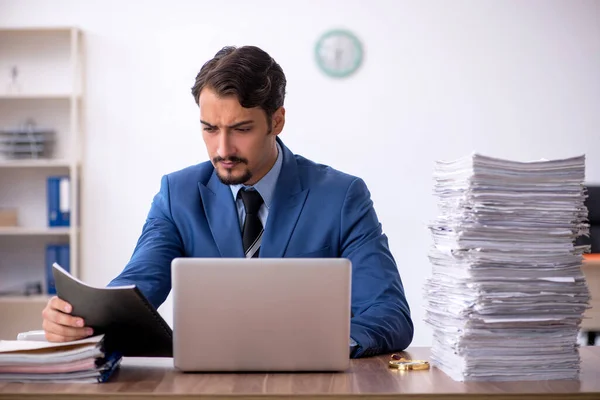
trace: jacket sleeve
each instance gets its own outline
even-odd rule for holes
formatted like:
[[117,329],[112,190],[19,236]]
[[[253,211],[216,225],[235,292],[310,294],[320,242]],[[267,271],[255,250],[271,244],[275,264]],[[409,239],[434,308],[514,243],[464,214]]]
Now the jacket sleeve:
[[357,177],[349,186],[341,213],[341,256],[352,261],[352,299],[351,338],[357,342],[358,346],[352,354],[354,358],[404,350],[411,343],[414,329],[400,276],[393,257],[389,249],[387,237],[383,232],[374,209],[370,194],[363,180]]
[[155,195],[145,223],[131,258],[120,275],[111,281],[108,286],[115,286],[135,284],[156,309],[166,300],[171,288],[171,261],[175,258],[183,255],[183,249],[182,240],[178,230],[173,221],[171,211],[168,176],[162,176],[160,191]]

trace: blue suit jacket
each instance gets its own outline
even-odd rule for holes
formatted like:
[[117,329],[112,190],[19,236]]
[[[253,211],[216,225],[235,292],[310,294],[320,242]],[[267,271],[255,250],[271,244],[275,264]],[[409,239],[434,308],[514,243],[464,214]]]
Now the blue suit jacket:
[[[347,257],[352,263],[352,303],[351,336],[359,345],[352,357],[357,357],[402,350],[410,344],[413,336],[413,326],[399,273],[371,201],[369,192],[363,180],[315,163],[293,153],[278,139],[283,151],[283,164],[276,186],[261,244],[260,257]],[[244,257],[239,221],[231,190],[218,179],[210,161],[166,175],[162,178],[160,190],[153,200],[148,217],[131,259],[123,271],[110,285],[135,284],[156,308],[163,303],[171,289],[170,264],[175,257]]]

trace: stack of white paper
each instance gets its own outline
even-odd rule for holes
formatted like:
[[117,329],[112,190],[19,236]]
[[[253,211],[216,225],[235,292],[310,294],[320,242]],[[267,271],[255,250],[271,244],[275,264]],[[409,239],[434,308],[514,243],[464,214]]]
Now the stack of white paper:
[[430,226],[434,244],[429,256],[432,263],[432,275],[425,285],[426,307],[425,321],[433,328],[432,363],[456,380],[536,380],[577,378],[580,366],[577,336],[583,313],[588,306],[589,294],[581,268],[583,254],[588,246],[575,247],[574,240],[577,236],[588,233],[587,214],[584,189],[585,157],[524,163],[496,159],[476,154],[453,162],[437,162],[435,170],[435,193],[439,201],[440,215]]
[[120,354],[107,354],[104,349],[103,334],[88,338],[76,341],[61,343],[51,343],[46,341],[0,340],[0,381],[23,382],[58,382],[81,383],[98,383],[106,381],[117,368],[121,360]]

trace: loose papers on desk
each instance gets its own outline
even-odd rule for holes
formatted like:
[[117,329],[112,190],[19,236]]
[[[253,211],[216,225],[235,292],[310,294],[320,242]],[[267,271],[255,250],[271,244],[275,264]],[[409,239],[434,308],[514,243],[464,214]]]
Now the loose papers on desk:
[[107,381],[120,363],[121,359],[119,354],[105,352],[103,343],[104,335],[98,335],[85,339],[62,343],[53,343],[45,341],[0,340],[0,381],[23,382],[52,382],[75,383],[98,383]]
[[456,380],[536,380],[577,378],[581,367],[576,336],[584,313],[589,304],[589,293],[581,269],[583,253],[590,249],[586,246],[574,246],[575,237],[588,234],[587,211],[584,202],[585,157],[533,162],[515,162],[475,154],[452,162],[436,162],[434,192],[438,200],[440,215],[430,226],[434,244],[428,256],[432,264],[432,275],[425,284],[426,310],[425,322],[433,328],[432,363]]

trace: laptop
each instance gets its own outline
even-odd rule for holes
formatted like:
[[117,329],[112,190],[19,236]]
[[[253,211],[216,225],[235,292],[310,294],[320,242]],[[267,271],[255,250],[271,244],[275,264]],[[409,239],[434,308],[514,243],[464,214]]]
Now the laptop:
[[185,372],[294,371],[343,371],[349,367],[349,349],[351,301],[351,263],[348,259],[236,258],[177,258],[172,261],[173,313],[173,355],[175,368]]

